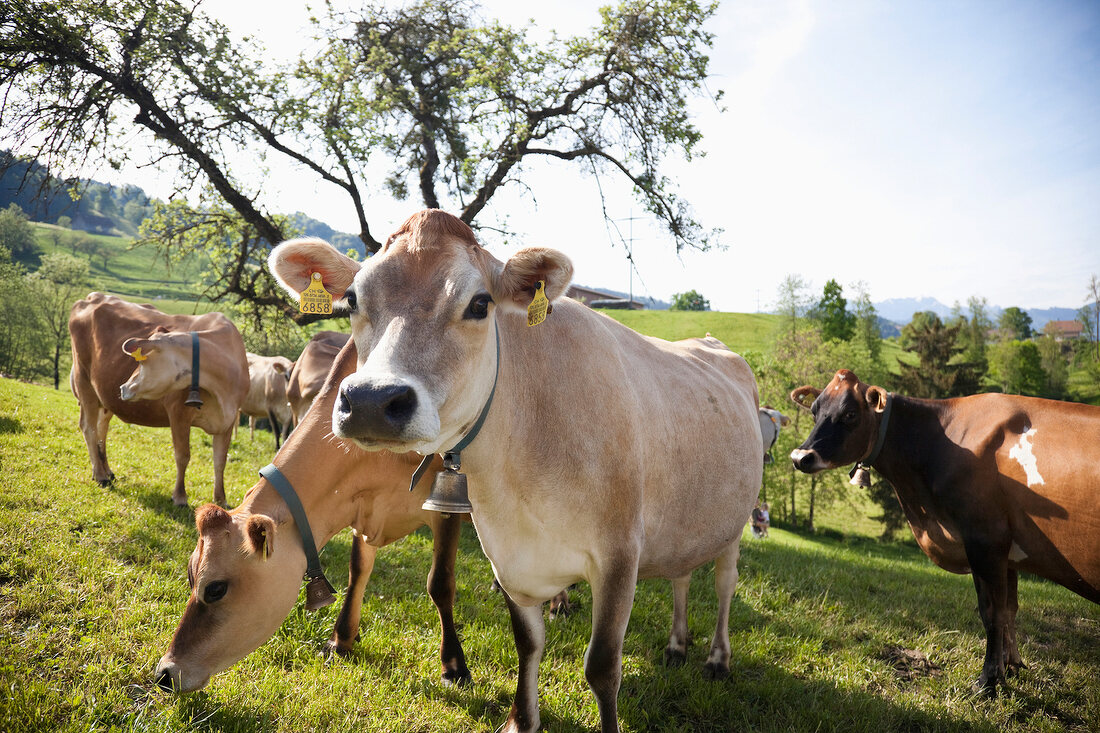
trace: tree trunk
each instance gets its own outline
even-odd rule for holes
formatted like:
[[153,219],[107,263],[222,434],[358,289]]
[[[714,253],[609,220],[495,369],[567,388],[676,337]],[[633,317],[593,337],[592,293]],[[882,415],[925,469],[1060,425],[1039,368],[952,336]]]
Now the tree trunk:
[[816,484],[816,475],[811,475],[811,483],[809,500],[808,519],[808,528],[810,531],[814,531],[814,516],[815,506]]
[[53,362],[53,378],[55,391],[59,389],[59,361],[61,349],[61,344],[60,340],[55,345],[55,352]]

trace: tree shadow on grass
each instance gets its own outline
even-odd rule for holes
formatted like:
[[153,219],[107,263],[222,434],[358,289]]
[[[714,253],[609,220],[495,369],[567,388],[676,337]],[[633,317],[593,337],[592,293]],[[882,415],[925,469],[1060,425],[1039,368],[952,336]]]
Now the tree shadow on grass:
[[23,433],[25,429],[21,422],[18,419],[7,416],[0,415],[0,434],[14,434]]

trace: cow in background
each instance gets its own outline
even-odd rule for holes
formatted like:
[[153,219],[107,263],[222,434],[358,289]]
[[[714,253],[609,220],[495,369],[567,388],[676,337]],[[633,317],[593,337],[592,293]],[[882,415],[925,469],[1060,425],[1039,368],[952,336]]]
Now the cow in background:
[[1017,573],[1024,570],[1053,581],[1092,601],[1100,604],[1100,407],[1003,394],[985,394],[945,400],[916,399],[862,383],[852,371],[840,370],[823,390],[806,385],[793,391],[790,398],[813,413],[816,425],[801,447],[790,453],[795,467],[808,474],[859,462],[858,468],[872,466],[892,484],[919,546],[936,565],[953,573],[972,573],[987,639],[985,658],[975,688],[991,694],[1023,665],[1016,638]]
[[546,639],[540,604],[576,580],[588,579],[593,595],[591,642],[585,657],[585,673],[597,699],[603,731],[616,731],[624,636],[639,577],[674,578],[674,622],[666,653],[670,661],[682,660],[687,639],[686,608],[689,572],[709,560],[716,559],[717,622],[705,671],[712,678],[729,674],[728,613],[736,582],[740,539],[760,486],[762,451],[755,380],[745,360],[711,337],[673,343],[641,335],[563,295],[573,268],[563,253],[543,248],[523,248],[504,264],[480,247],[468,225],[442,211],[430,210],[411,216],[378,254],[359,264],[320,240],[297,240],[277,246],[268,261],[272,271],[289,292],[300,294],[317,273],[328,292],[345,295],[360,367],[343,381],[333,415],[333,433],[369,449],[414,450],[427,454],[452,450],[476,424],[481,429],[460,455],[479,540],[507,597],[519,658],[517,694],[504,731],[538,730],[538,668]]
[[320,331],[311,338],[294,364],[289,377],[287,388],[287,396],[295,424],[300,424],[314,400],[320,392],[334,360],[349,338],[348,334],[334,331]]
[[254,426],[257,418],[267,418],[275,437],[276,450],[290,432],[293,416],[288,400],[287,389],[293,365],[292,361],[282,356],[263,356],[247,352],[247,358],[250,384],[248,393],[241,409],[241,413],[249,418],[250,438],[254,440]]
[[758,409],[758,413],[764,449],[764,464],[770,464],[774,461],[771,452],[777,440],[781,428],[790,424],[790,418],[772,407],[766,405]]
[[[224,504],[224,469],[233,430],[249,385],[244,344],[235,326],[220,312],[196,316],[163,314],[149,305],[139,305],[95,291],[73,305],[69,321],[72,350],[71,388],[80,405],[80,425],[92,463],[94,479],[104,486],[114,480],[106,455],[106,438],[110,420],[115,414],[126,423],[170,428],[177,471],[172,500],[177,505],[186,507],[185,473],[190,457],[190,427],[197,426],[213,437],[214,501]],[[198,335],[200,359],[198,390],[201,406],[186,405],[192,383],[192,332]]]
[[[327,649],[343,655],[351,650],[360,626],[362,600],[378,548],[404,537],[426,524],[433,532],[433,560],[426,586],[440,616],[442,678],[447,683],[465,683],[471,678],[453,621],[454,569],[462,515],[447,516],[421,508],[442,462],[437,457],[411,493],[409,480],[421,457],[415,454],[368,453],[331,436],[332,412],[341,380],[355,370],[355,344],[347,344],[338,356],[316,402],[273,459],[300,498],[319,549],[342,528],[353,526],[349,586]],[[228,512],[209,504],[196,510],[197,546],[187,566],[191,594],[168,649],[158,664],[154,679],[161,688],[178,692],[194,691],[268,640],[296,604],[306,563],[301,537],[283,499],[266,479],[261,478],[248,492],[239,506]]]

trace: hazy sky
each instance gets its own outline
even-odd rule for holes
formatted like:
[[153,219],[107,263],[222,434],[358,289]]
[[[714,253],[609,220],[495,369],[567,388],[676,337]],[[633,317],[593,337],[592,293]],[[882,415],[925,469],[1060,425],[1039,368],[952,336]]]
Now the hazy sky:
[[[596,184],[574,165],[542,163],[528,168],[529,192],[498,193],[491,203],[521,235],[514,242],[560,248],[574,259],[577,283],[669,299],[673,293],[696,288],[720,311],[769,310],[781,279],[793,272],[808,280],[817,296],[826,280],[867,282],[873,299],[931,296],[949,305],[977,294],[996,306],[1080,307],[1089,275],[1100,272],[1100,2],[1020,2],[812,0],[725,0],[710,27],[716,34],[710,88],[725,90],[724,113],[706,99],[694,105],[706,158],[668,163],[668,169],[704,226],[722,228],[725,251],[674,255],[670,239],[645,220],[632,221],[637,272],[630,274],[621,240],[603,223]],[[203,7],[234,29],[257,36],[280,58],[300,44],[307,15],[302,7],[271,12],[269,0],[208,0]],[[303,211],[343,231],[357,231],[347,200],[333,189],[289,172],[268,181],[280,209]],[[584,31],[595,19],[597,3],[569,0],[532,4],[496,0],[481,3],[486,15],[515,25],[534,19],[536,35],[554,27],[563,35]],[[371,227],[382,238],[420,207],[415,201],[391,202],[378,190],[368,206],[381,217]],[[612,218],[644,215],[621,182],[603,179]],[[502,260],[516,250],[486,234],[482,239]]]

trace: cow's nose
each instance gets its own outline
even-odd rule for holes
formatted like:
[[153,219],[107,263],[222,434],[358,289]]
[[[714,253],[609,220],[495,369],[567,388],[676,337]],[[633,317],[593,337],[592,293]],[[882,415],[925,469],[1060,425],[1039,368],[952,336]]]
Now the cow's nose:
[[377,384],[370,383],[356,384],[346,383],[341,386],[337,403],[334,409],[334,423],[341,435],[347,437],[370,439],[397,439],[415,414],[418,404],[416,390],[407,383]]
[[791,452],[790,457],[795,468],[804,472],[810,472],[814,466],[815,462],[815,455],[813,451],[800,449],[796,449]]
[[162,664],[156,673],[155,680],[156,685],[167,692],[173,692],[179,689],[181,685],[177,681],[172,673],[172,666]]

